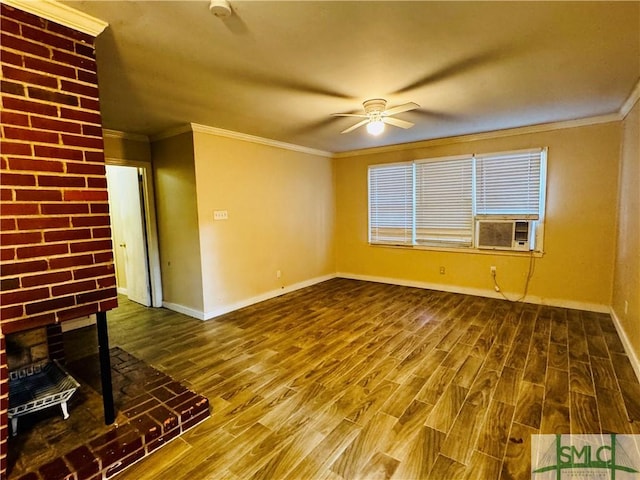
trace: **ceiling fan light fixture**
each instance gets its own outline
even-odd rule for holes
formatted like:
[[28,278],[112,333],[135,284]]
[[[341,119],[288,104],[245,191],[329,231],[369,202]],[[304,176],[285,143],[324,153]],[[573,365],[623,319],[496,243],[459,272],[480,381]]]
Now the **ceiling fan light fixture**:
[[374,136],[378,136],[379,135],[383,132],[385,127],[384,122],[380,119],[372,119],[367,123],[366,128],[368,133]]
[[409,102],[386,110],[386,100],[377,98],[363,102],[364,113],[332,113],[331,116],[365,118],[340,132],[343,134],[349,133],[356,129],[365,126],[369,134],[375,136],[380,135],[385,129],[385,124],[387,123],[395,127],[406,129],[414,126],[414,123],[399,119],[393,117],[394,115],[419,108],[419,105],[413,102]]
[[230,16],[232,12],[231,6],[227,0],[211,0],[209,7],[210,12],[214,15],[219,18],[225,18]]

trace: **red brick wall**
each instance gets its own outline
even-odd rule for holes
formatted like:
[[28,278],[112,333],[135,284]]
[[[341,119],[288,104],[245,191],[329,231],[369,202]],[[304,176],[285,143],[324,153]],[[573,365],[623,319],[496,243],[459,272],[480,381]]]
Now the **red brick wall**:
[[[0,260],[0,326],[3,334],[63,321],[111,309],[117,306],[98,91],[93,37],[1,4],[1,43],[2,92],[0,170],[1,199]],[[4,466],[6,459],[6,357],[2,338],[0,373],[0,460]],[[0,478],[6,473],[0,469]]]
[[6,478],[7,464],[7,452],[8,426],[8,419],[7,415],[8,407],[8,377],[7,360],[5,338],[0,330],[0,479]]

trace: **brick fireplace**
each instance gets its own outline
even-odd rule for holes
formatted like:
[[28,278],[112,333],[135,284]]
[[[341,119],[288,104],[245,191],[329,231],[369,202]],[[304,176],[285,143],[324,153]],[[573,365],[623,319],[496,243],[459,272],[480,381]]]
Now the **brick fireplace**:
[[[61,322],[109,310],[117,306],[100,111],[93,36],[39,17],[3,3],[1,7],[2,91],[0,180],[1,188],[0,359],[0,478],[5,478],[7,465],[8,349],[7,335],[21,334],[22,339],[31,336],[34,343],[28,347],[30,355],[55,357],[61,354]],[[24,333],[43,327],[46,335],[38,340],[38,334]]]

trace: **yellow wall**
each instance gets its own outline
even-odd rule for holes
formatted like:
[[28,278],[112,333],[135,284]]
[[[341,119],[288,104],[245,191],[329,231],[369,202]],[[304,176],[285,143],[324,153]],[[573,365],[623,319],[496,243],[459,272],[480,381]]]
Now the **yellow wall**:
[[[612,304],[614,312],[622,325],[636,357],[636,364],[640,358],[640,102],[636,102],[634,107],[623,122],[623,136],[621,148],[620,180],[618,218],[618,231]],[[629,303],[625,314],[625,301]]]
[[163,296],[165,303],[172,304],[194,310],[196,314],[203,311],[202,274],[200,259],[200,249],[193,144],[191,131],[176,136],[156,141],[151,144],[156,195],[156,208],[160,250]]
[[[343,157],[334,160],[336,184],[336,255],[337,271],[349,276],[397,281],[403,283],[495,296],[490,271],[491,264],[497,266],[497,277],[502,289],[513,298],[519,296],[523,291],[529,260],[527,256],[431,251],[373,246],[367,244],[367,166],[371,164],[402,161],[459,154],[503,151],[535,147],[549,146],[546,221],[543,257],[535,259],[535,272],[529,287],[529,301],[606,311],[611,302],[615,238],[617,187],[620,135],[620,122],[609,123],[542,132],[447,143],[443,141],[414,144],[400,150]],[[438,273],[441,266],[445,267],[445,275]]]
[[[195,166],[202,266],[205,316],[210,317],[294,285],[298,285],[335,273],[333,245],[334,205],[332,163],[328,158],[196,131],[194,135]],[[214,210],[227,210],[228,220],[214,220]],[[281,278],[277,278],[276,271],[281,270]]]

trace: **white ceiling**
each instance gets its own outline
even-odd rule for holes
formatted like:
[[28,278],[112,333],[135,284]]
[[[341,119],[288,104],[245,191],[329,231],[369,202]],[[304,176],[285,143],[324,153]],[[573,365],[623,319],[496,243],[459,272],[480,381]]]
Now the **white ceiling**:
[[[151,135],[191,122],[318,149],[335,152],[617,113],[640,79],[640,2],[510,2],[288,1],[231,1],[234,15],[224,20],[210,14],[207,1],[70,1],[62,2],[109,23],[109,27],[97,38],[97,53],[104,128]],[[384,97],[390,107],[410,101],[421,105],[422,109],[397,115],[416,124],[409,131],[389,126],[380,137],[370,137],[363,128],[342,136],[339,132],[359,119],[329,117],[332,112],[360,113],[364,99]]]

